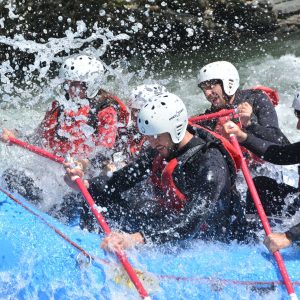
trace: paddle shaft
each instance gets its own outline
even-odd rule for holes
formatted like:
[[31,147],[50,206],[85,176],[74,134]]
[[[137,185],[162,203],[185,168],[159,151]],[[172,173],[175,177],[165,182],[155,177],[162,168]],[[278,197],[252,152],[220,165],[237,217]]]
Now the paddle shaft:
[[222,117],[231,115],[235,115],[236,113],[236,109],[229,109],[227,110],[223,110],[218,112],[207,114],[202,115],[194,117],[189,118],[189,123],[201,122],[202,121],[214,119]]
[[[108,235],[111,231],[105,219],[98,209],[92,197],[85,186],[81,178],[75,178],[75,182],[84,197],[96,219],[106,235]],[[128,260],[125,253],[121,251],[114,252],[123,266],[132,282],[136,288],[138,292],[143,299],[150,299],[147,292],[143,286],[136,273],[131,265]],[[54,161],[62,164],[65,160],[62,158],[52,154],[45,150],[35,146],[29,144],[25,142],[13,137],[9,137],[10,142],[21,147],[39,155],[45,157]]]
[[47,158],[53,161],[57,162],[61,164],[64,163],[64,158],[54,155],[51,153],[43,149],[29,144],[25,142],[14,137],[9,137],[9,141],[13,144],[17,145],[21,147],[39,155]]
[[[230,137],[231,142],[234,146],[241,158],[241,168],[245,179],[249,188],[249,190],[255,205],[261,221],[264,229],[267,236],[272,233],[272,231],[268,220],[263,207],[255,186],[248,167],[244,157],[243,156],[240,146],[235,135],[231,134]],[[285,284],[286,288],[291,299],[298,299],[296,295],[292,284],[290,279],[282,257],[279,251],[273,252],[273,254],[278,265],[281,274]]]
[[[111,231],[105,219],[101,213],[99,211],[92,197],[85,186],[81,178],[75,178],[75,182],[80,190],[85,199],[89,206],[93,214],[106,235],[109,235]],[[122,264],[128,275],[142,298],[149,298],[147,293],[140,281],[136,273],[131,265],[128,260],[124,252],[122,251],[116,251],[115,253]]]

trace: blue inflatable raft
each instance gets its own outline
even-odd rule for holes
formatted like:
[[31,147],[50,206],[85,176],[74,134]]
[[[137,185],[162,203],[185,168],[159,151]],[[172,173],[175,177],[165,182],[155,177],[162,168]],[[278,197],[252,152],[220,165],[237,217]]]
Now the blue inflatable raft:
[[[139,295],[126,276],[114,255],[106,253],[99,248],[101,236],[81,230],[77,227],[65,226],[46,214],[39,212],[18,195],[12,195],[2,190],[0,194],[0,299],[139,299]],[[175,247],[168,245],[157,247],[144,247],[127,252],[129,260],[140,275],[141,280],[152,299],[289,299],[274,259],[262,245],[255,246],[231,244],[209,244],[199,241],[193,241],[188,245]],[[300,248],[292,247],[281,252],[297,295],[300,296]]]

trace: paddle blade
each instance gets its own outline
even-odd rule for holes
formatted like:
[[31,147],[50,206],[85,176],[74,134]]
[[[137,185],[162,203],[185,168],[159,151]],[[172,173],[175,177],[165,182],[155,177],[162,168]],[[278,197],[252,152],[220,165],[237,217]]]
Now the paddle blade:
[[[158,278],[153,274],[149,272],[143,271],[136,269],[134,269],[134,270],[144,287],[148,292],[149,293],[155,293],[161,291],[161,287],[160,287]],[[114,268],[108,268],[107,271],[107,276],[116,283],[131,289],[135,288],[126,271],[121,267],[117,266]]]

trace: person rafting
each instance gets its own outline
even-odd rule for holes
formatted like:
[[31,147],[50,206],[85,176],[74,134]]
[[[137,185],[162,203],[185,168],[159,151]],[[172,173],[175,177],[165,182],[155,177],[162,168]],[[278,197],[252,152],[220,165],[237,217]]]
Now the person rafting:
[[[224,124],[225,131],[229,134],[235,134],[237,138],[242,145],[247,145],[247,148],[265,160],[272,163],[282,165],[298,164],[300,161],[300,142],[295,143],[283,146],[264,141],[252,135],[249,135],[232,122],[228,122]],[[269,207],[271,203],[276,209],[271,209],[270,213],[277,213],[282,211],[282,207],[286,205],[285,198],[289,195],[294,195],[296,196],[286,210],[290,214],[294,214],[300,209],[300,196],[299,198],[300,185],[299,183],[298,188],[282,183],[278,184],[275,180],[267,177],[264,178],[260,177],[254,179],[255,184],[259,194],[260,194],[265,207]],[[265,242],[270,251],[274,252],[277,250],[290,246],[292,242],[300,240],[300,223],[283,233],[273,233],[266,237]],[[300,91],[298,91],[295,96],[292,106],[298,121],[296,127],[300,131]],[[261,183],[263,180],[264,184]]]
[[[122,128],[126,128],[129,118],[129,113],[126,107],[120,99],[104,90],[102,87],[105,69],[103,63],[94,57],[86,55],[76,55],[66,59],[59,70],[59,77],[62,82],[59,88],[59,92],[56,99],[52,102],[50,109],[46,113],[44,119],[31,136],[23,137],[31,143],[42,147],[56,155],[64,157],[68,154],[81,159],[92,158],[98,151],[97,160],[106,163],[110,160],[111,154],[118,143],[122,143]],[[24,171],[9,169],[4,172],[3,177],[11,191],[16,191],[32,202],[40,202],[40,196],[41,190],[35,186],[33,180],[26,175]],[[2,141],[9,142],[9,137],[15,137],[15,133],[4,128],[2,136]]]
[[[63,81],[60,92],[57,99],[52,102],[51,108],[47,111],[43,120],[35,132],[33,138],[39,140],[38,144],[41,145],[56,155],[64,157],[67,153],[82,158],[87,158],[97,146],[108,148],[113,148],[118,136],[118,128],[127,126],[129,114],[126,107],[117,97],[112,95],[101,88],[104,75],[104,68],[103,63],[93,57],[85,55],[77,55],[66,59],[59,71],[59,78]],[[4,132],[9,133],[5,128]]]
[[[206,110],[204,114],[208,114],[221,111],[227,109],[237,108],[237,114],[234,120],[249,135],[253,135],[267,141],[282,145],[290,144],[287,138],[282,132],[279,127],[277,114],[274,107],[278,101],[278,96],[275,91],[265,87],[261,87],[245,90],[239,90],[240,80],[239,74],[234,65],[226,61],[217,61],[206,65],[200,69],[198,77],[199,87],[203,92],[207,100],[211,103],[211,107]],[[221,134],[224,134],[222,125],[229,117],[223,117],[217,119],[201,122],[201,125]],[[252,156],[252,162],[255,162],[256,158]],[[251,154],[246,155],[251,156]]]
[[167,91],[165,87],[159,84],[155,83],[149,83],[147,84],[142,84],[135,87],[131,93],[130,97],[127,103],[127,105],[130,111],[130,120],[127,125],[125,135],[126,133],[126,143],[127,147],[126,152],[132,157],[138,155],[143,146],[145,140],[143,136],[139,132],[137,128],[137,116],[139,111],[147,101],[151,101],[151,98]]
[[131,93],[130,97],[127,102],[127,106],[130,112],[130,118],[126,128],[122,128],[122,142],[116,150],[112,156],[113,159],[108,163],[106,169],[105,167],[104,173],[107,172],[111,173],[117,170],[121,167],[127,164],[140,154],[143,149],[148,146],[148,144],[142,134],[138,131],[137,124],[137,116],[139,111],[142,107],[147,101],[151,101],[151,98],[167,91],[165,87],[157,83],[150,83],[146,84],[142,84],[135,87]]
[[[257,155],[261,157],[265,160],[272,163],[281,165],[296,164],[300,161],[300,142],[295,143],[286,145],[279,145],[271,141],[263,140],[251,134],[237,126],[231,122],[227,122],[223,125],[227,134],[231,134],[232,133],[236,135],[239,142],[244,146],[248,148]],[[293,101],[292,108],[294,109],[294,113],[298,121],[296,127],[300,131],[300,91],[296,93]]]
[[[102,243],[102,247],[112,251],[128,248],[139,244],[150,243],[162,243],[170,241],[198,238],[213,240],[228,241],[233,239],[244,240],[244,234],[249,234],[243,215],[242,203],[235,187],[235,162],[233,157],[219,140],[205,129],[188,127],[187,109],[179,97],[171,93],[164,93],[152,97],[151,101],[147,102],[138,113],[138,128],[150,144],[149,148],[132,163],[117,171],[109,178],[97,177],[83,181],[100,209],[108,212],[109,218],[117,222],[119,231],[112,232]],[[138,183],[146,180],[145,187],[150,186],[153,190],[152,201],[147,201],[143,197],[138,198],[144,208],[138,211],[132,207],[132,199],[126,196],[126,192]],[[65,163],[66,173],[65,180],[68,185],[76,189],[76,185],[72,182],[78,177],[83,178],[84,173],[81,169]],[[89,213],[85,212],[82,217],[82,227],[93,229],[90,225],[92,217]]]

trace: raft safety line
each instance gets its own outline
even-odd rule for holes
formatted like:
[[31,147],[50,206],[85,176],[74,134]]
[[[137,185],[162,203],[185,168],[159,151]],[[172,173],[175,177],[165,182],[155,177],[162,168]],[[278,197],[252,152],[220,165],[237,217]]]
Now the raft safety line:
[[[279,286],[284,285],[284,281],[247,281],[228,279],[219,278],[205,277],[184,277],[172,275],[157,275],[161,280],[166,279],[178,281],[184,281],[200,283],[213,284],[225,284],[240,285],[249,286],[262,285],[260,286],[267,285],[272,285],[276,286],[277,285]],[[300,281],[293,281],[291,282],[295,285],[300,285]]]
[[[191,282],[207,284],[222,284],[243,285],[247,286],[262,285],[284,285],[284,281],[248,281],[225,279],[220,278],[200,277],[186,277],[171,275],[158,275],[153,273],[154,275],[163,280],[170,280]],[[73,241],[58,229],[47,221],[40,215],[31,209],[19,200],[17,199],[11,194],[0,187],[0,191],[2,192],[15,202],[40,220],[66,241],[88,258],[90,258],[95,262],[100,264],[100,262],[109,265],[114,264],[114,263],[104,259],[94,256],[90,254],[75,242]],[[292,283],[296,285],[300,285],[300,281],[292,281]]]
[[0,187],[0,191],[4,193],[6,195],[16,203],[22,207],[40,220],[46,225],[50,228],[61,237],[75,248],[81,252],[84,256],[90,259],[91,259],[97,263],[111,264],[111,262],[107,260],[96,257],[90,254],[75,242],[73,241],[62,232],[53,225],[51,224],[40,215],[33,210],[17,199],[11,194]]

